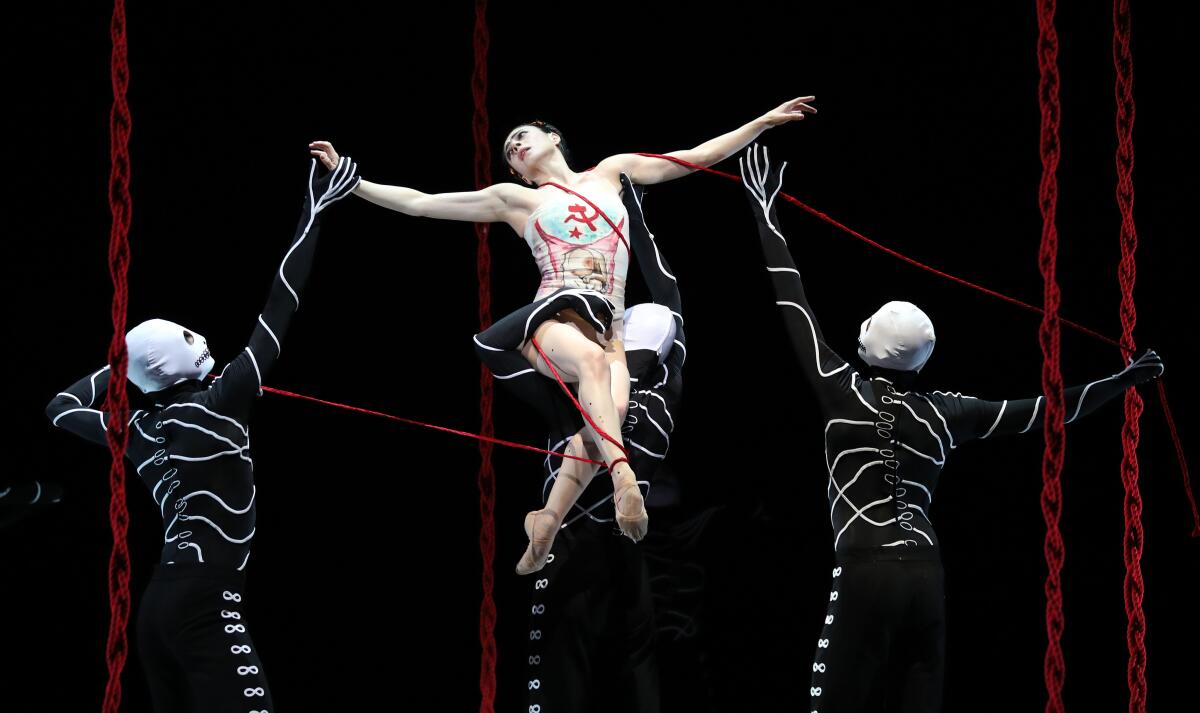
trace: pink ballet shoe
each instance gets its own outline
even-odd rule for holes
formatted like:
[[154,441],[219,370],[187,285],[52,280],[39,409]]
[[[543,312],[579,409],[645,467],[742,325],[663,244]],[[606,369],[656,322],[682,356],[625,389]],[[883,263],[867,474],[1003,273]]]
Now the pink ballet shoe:
[[529,512],[526,516],[524,523],[524,528],[530,543],[516,567],[516,574],[524,575],[540,571],[545,565],[555,538],[560,527],[560,516],[556,513],[547,509]]
[[[644,500],[634,477],[625,486],[616,486],[614,493],[614,506],[616,522],[621,532],[635,542],[639,541],[647,534],[649,518],[644,506]],[[608,466],[611,475],[618,464],[624,463],[628,469],[628,460],[622,457],[615,460]]]

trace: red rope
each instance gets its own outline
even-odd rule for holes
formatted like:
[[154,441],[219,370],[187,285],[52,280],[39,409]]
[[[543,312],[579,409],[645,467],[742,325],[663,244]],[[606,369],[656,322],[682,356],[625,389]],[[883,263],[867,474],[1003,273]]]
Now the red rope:
[[1061,474],[1063,466],[1065,443],[1063,388],[1061,369],[1059,305],[1060,293],[1056,277],[1058,238],[1055,219],[1058,191],[1056,172],[1060,155],[1058,131],[1060,122],[1059,77],[1057,63],[1058,41],[1054,23],[1056,0],[1037,0],[1039,32],[1037,51],[1040,74],[1039,101],[1041,116],[1040,153],[1043,169],[1039,190],[1039,200],[1043,221],[1039,263],[1044,283],[1044,309],[1039,338],[1043,354],[1042,382],[1046,403],[1044,435],[1042,509],[1046,525],[1044,548],[1048,571],[1045,585],[1047,641],[1044,669],[1048,697],[1045,710],[1049,713],[1062,713],[1064,706],[1062,697],[1065,669],[1061,638],[1065,623],[1062,598],[1061,573],[1065,556],[1065,549],[1059,526],[1062,510]]
[[[492,460],[492,444],[486,440],[494,434],[493,413],[493,378],[487,367],[480,364],[480,404],[481,432],[485,439],[480,444],[480,467],[478,475],[481,520],[479,541],[482,563],[482,596],[480,608],[479,631],[481,650],[479,687],[481,695],[480,713],[493,713],[495,704],[497,652],[495,637],[497,611],[494,596],[495,521],[496,480]],[[489,119],[486,102],[488,85],[487,62],[490,39],[486,17],[488,0],[476,0],[473,36],[474,58],[472,89],[474,108],[472,127],[475,149],[474,175],[477,189],[483,189],[492,183],[489,147]],[[490,249],[488,241],[489,225],[485,223],[475,224],[477,243],[477,265],[480,333],[491,325]]]
[[[779,197],[853,237],[883,252],[918,268],[959,284],[994,297],[1037,314],[1043,314],[1043,309],[978,284],[950,274],[907,256],[864,235],[794,197],[781,191]],[[703,171],[741,183],[741,177],[732,174],[698,165],[671,156],[648,153],[638,153],[642,156],[664,159],[695,170]],[[1121,346],[1117,341],[1081,324],[1065,319],[1061,322],[1080,332],[1113,346]]]
[[[621,441],[615,439],[599,427],[579,402],[561,377],[554,364],[542,349],[536,339],[531,337],[531,342],[551,371],[557,382],[592,428],[603,438],[618,447],[624,455],[628,455],[627,451]],[[615,465],[615,461],[610,466]]]
[[1190,476],[1184,456],[1181,440],[1167,402],[1167,396],[1163,379],[1159,378],[1157,386],[1159,397],[1164,409],[1165,418],[1177,453],[1177,457],[1182,467],[1181,474],[1194,519],[1194,525],[1191,537],[1200,537],[1200,512],[1190,486]]
[[263,386],[261,390],[278,395],[312,402],[357,413],[379,417],[398,422],[474,439],[490,444],[494,444],[599,465],[604,465],[603,462],[565,453],[548,450],[492,437],[478,435],[463,431],[430,424],[385,413],[335,402],[267,386]]
[[[1133,291],[1136,279],[1135,253],[1138,239],[1133,214],[1134,194],[1133,175],[1134,157],[1133,130],[1135,107],[1133,95],[1133,71],[1130,44],[1131,17],[1128,0],[1114,0],[1113,11],[1114,30],[1113,53],[1116,76],[1115,84],[1117,149],[1116,158],[1117,177],[1116,198],[1121,214],[1119,279],[1122,296],[1120,310],[1122,329],[1121,343],[1129,350],[1123,355],[1127,361],[1132,356],[1135,345],[1133,333],[1137,317]],[[1145,404],[1135,388],[1125,391],[1124,407],[1125,420],[1122,432],[1123,452],[1121,472],[1125,493],[1124,505],[1125,531],[1123,543],[1125,564],[1124,595],[1127,618],[1127,645],[1129,653],[1127,677],[1130,692],[1129,713],[1145,713],[1147,686],[1146,682],[1145,615],[1143,609],[1144,585],[1141,568],[1144,533],[1141,519],[1143,506],[1139,485],[1139,466],[1137,454],[1140,433],[1139,422]]]
[[[1059,641],[1063,625],[1061,598],[1062,541],[1058,529],[1061,506],[1062,447],[1064,442],[1059,344],[1060,322],[1109,344],[1132,350],[1136,314],[1131,295],[1137,269],[1132,259],[1137,240],[1132,218],[1132,104],[1128,1],[1117,0],[1114,9],[1114,55],[1118,71],[1118,199],[1122,209],[1122,342],[1118,342],[1084,326],[1058,317],[1059,294],[1054,275],[1057,239],[1054,217],[1057,188],[1054,174],[1058,159],[1057,37],[1053,25],[1054,0],[1039,0],[1043,180],[1040,193],[1044,223],[1040,265],[1046,282],[1044,310],[921,263],[864,236],[787,194],[780,193],[785,200],[864,242],[914,266],[1044,316],[1040,333],[1044,353],[1043,384],[1047,397],[1043,508],[1047,521],[1047,626],[1050,639],[1046,659],[1048,711],[1062,711],[1061,689],[1065,670]],[[111,414],[107,435],[112,454],[110,520],[114,538],[109,577],[111,618],[106,653],[109,673],[103,712],[116,713],[121,697],[120,679],[127,653],[126,633],[130,604],[124,457],[127,441],[128,400],[125,388],[127,361],[124,338],[128,300],[129,227],[131,218],[128,141],[132,122],[126,97],[129,79],[124,0],[115,0],[111,26],[113,106],[110,117],[111,159],[109,198],[113,219],[110,235],[109,261],[114,290],[112,313],[114,333],[109,352],[111,373],[105,408]],[[479,473],[483,591],[480,615],[481,664],[480,669],[481,713],[495,711],[496,669],[494,578],[492,566],[495,553],[495,473],[491,463],[492,443],[594,463],[590,460],[494,438],[492,374],[481,364],[481,436],[267,387],[263,390],[480,440],[481,467]],[[1131,389],[1126,395],[1125,456],[1122,467],[1126,490],[1126,601],[1129,623],[1131,710],[1145,710],[1143,585],[1139,568],[1142,540],[1136,454],[1141,398]],[[475,174],[477,189],[491,184],[488,132],[486,61],[489,43],[485,0],[477,0],[474,33],[475,61],[472,88],[474,102]],[[491,325],[489,225],[476,224],[480,331]],[[1159,393],[1177,453],[1196,525],[1192,536],[1200,536],[1200,522],[1181,443],[1160,380]],[[559,383],[595,430],[624,451],[623,445],[598,428],[561,379],[552,363],[533,341]],[[737,176],[657,154],[644,154],[736,180]],[[629,248],[617,225],[588,201],[605,218]],[[572,190],[552,184],[581,198]]]
[[554,182],[547,182],[540,185],[544,186],[548,185],[559,189],[584,201],[598,213],[612,228],[617,234],[628,253],[631,253],[630,247],[623,233],[615,222],[598,206],[586,197],[570,188]]
[[[940,270],[916,260],[883,245],[852,229],[826,214],[811,207],[789,194],[780,192],[779,197],[853,237],[883,252],[922,270],[991,296],[1021,308],[1044,316],[1044,309]],[[1189,470],[1180,437],[1175,429],[1173,416],[1166,398],[1165,387],[1160,378],[1158,386],[1164,415],[1171,428],[1171,433],[1187,497],[1192,507],[1194,528],[1193,537],[1200,537],[1200,512],[1197,508],[1191,488]],[[1058,317],[1060,323],[1109,345],[1132,351],[1132,342],[1122,342],[1073,321]],[[736,175],[699,165],[671,156],[649,153],[639,153],[638,155],[666,160],[698,171],[702,171],[735,181],[742,181]]]
[[121,703],[121,677],[127,654],[127,628],[130,609],[130,565],[127,538],[129,519],[126,500],[124,459],[128,441],[128,422],[129,404],[126,391],[127,359],[125,339],[128,298],[129,230],[131,218],[129,139],[131,128],[131,116],[126,98],[129,78],[124,0],[115,0],[110,29],[112,42],[111,73],[113,103],[110,115],[110,158],[109,201],[112,218],[109,249],[109,267],[114,291],[111,312],[114,333],[109,347],[110,379],[104,408],[109,414],[106,436],[111,453],[109,518],[113,537],[108,583],[110,607],[110,621],[106,647],[108,676],[102,710],[106,713],[116,713]]

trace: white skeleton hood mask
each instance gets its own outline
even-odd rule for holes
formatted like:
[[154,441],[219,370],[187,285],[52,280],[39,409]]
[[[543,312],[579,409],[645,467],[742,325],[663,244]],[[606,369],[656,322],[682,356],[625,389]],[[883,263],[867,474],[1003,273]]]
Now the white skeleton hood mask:
[[156,392],[188,379],[203,379],[211,370],[215,363],[207,347],[207,341],[203,336],[178,324],[162,319],[152,319],[141,323],[129,331],[126,336],[126,344],[128,352],[128,378],[145,393]]
[[673,315],[667,306],[654,303],[643,303],[627,308],[624,315],[625,330],[624,347],[627,352],[642,349],[656,351],[658,364],[662,364],[672,348],[676,332],[676,323]]
[[885,304],[871,317],[861,324],[859,339],[859,355],[868,365],[899,371],[919,371],[925,364],[932,353],[936,340],[932,322],[922,310],[909,302],[893,301]]

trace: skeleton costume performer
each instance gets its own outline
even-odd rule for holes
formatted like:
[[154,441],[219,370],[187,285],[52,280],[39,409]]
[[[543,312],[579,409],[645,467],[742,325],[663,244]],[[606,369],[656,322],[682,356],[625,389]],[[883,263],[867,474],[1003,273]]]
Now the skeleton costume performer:
[[[828,608],[812,666],[810,711],[824,713],[875,710],[884,699],[896,710],[930,712],[941,711],[944,662],[944,591],[938,539],[930,519],[930,506],[941,470],[951,451],[967,442],[1040,430],[1045,415],[1044,398],[990,401],[943,391],[917,392],[909,388],[933,349],[934,333],[927,316],[912,304],[896,302],[886,304],[860,327],[859,354],[868,367],[860,373],[827,346],[781,231],[773,202],[780,190],[784,165],[771,165],[764,150],[753,146],[741,162],[743,182],[755,217],[768,272],[799,367],[812,388],[822,412],[831,524],[834,535],[835,562]],[[1162,361],[1149,351],[1118,374],[1065,390],[1065,420],[1070,423],[1131,387],[1162,374]]]
[[[564,520],[544,569],[532,576],[527,685],[529,710],[574,712],[618,710],[638,713],[659,711],[658,675],[652,648],[656,629],[648,575],[639,548],[614,528],[613,494],[602,467]],[[643,490],[667,452],[681,394],[686,345],[677,281],[645,224],[641,204],[642,192],[622,174],[623,204],[628,227],[622,230],[641,259],[639,265],[654,302],[628,308],[621,319],[632,389],[622,433]],[[546,448],[560,453],[583,425],[582,417],[558,384],[534,372],[518,351],[492,351],[481,346],[478,353],[498,379],[541,412],[551,429]],[[543,463],[543,500],[547,497],[564,463],[561,457],[547,456]],[[547,308],[527,328],[529,333],[554,312]],[[496,326],[475,339],[491,345]],[[528,315],[536,309],[536,303],[517,313]]]
[[[249,419],[264,378],[280,355],[281,345],[311,269],[319,230],[319,213],[357,186],[356,165],[344,157],[335,170],[317,179],[315,160],[311,164],[306,196],[296,234],[278,269],[264,308],[247,345],[210,386],[203,382],[215,363],[201,334],[160,318],[141,323],[128,332],[129,379],[155,403],[152,409],[133,411],[127,455],[163,515],[163,542],[160,561],[143,598],[137,621],[138,642],[156,711],[231,711],[268,713],[274,709],[267,682],[244,616],[244,577],[256,528],[254,472],[250,451]],[[109,415],[99,409],[109,382],[108,366],[93,372],[57,395],[45,409],[53,424],[104,446]]]

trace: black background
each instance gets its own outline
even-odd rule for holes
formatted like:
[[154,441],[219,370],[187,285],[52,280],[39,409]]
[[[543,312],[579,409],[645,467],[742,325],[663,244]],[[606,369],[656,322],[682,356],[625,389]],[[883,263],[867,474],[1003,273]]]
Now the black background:
[[[785,190],[892,248],[1026,301],[1041,304],[1036,18],[1034,3],[738,3],[724,6],[496,4],[489,14],[491,157],[513,124],[540,117],[563,128],[581,169],[617,152],[684,149],[736,127],[795,95],[816,94],[820,115],[764,135],[775,157],[791,161]],[[436,192],[473,187],[471,2],[452,3],[129,3],[133,211],[130,324],[159,315],[204,333],[220,365],[244,344],[295,222],[307,168],[306,142],[323,137],[358,160],[368,179]],[[79,711],[100,707],[107,625],[107,454],[48,427],[41,410],[54,393],[103,362],[111,332],[107,209],[110,6],[40,3],[6,29],[7,378],[7,481],[41,477],[63,482],[66,499],[50,513],[0,533],[0,710]],[[704,571],[703,588],[687,600],[691,638],[665,632],[660,650],[665,711],[805,710],[811,656],[824,609],[832,559],[818,414],[782,334],[740,186],[703,174],[650,189],[646,215],[682,284],[689,339],[686,394],[669,464],[682,483],[683,507],[660,523],[718,506],[689,556]],[[473,710],[478,706],[478,453],[471,441],[266,395],[254,420],[260,519],[251,563],[250,616],[280,710],[420,709]],[[478,329],[474,234],[471,225],[410,218],[350,198],[327,217],[315,271],[271,385],[472,431],[478,427],[478,366],[469,337]],[[932,515],[944,544],[949,616],[946,710],[1040,710],[1045,641],[1039,436],[961,448],[947,467]],[[1039,317],[906,266],[788,206],[780,215],[827,337],[848,355],[860,322],[886,299],[910,299],[931,314],[941,339],[921,383],[991,398],[1034,396],[1040,385]],[[1195,330],[1184,249],[1195,141],[1180,108],[1189,90],[1180,73],[1191,43],[1174,6],[1135,3],[1139,344],[1162,352],[1183,437],[1195,432],[1185,365]],[[1059,213],[1062,314],[1109,334],[1120,334],[1111,9],[1101,2],[1060,7],[1063,131]],[[1126,709],[1119,404],[1068,429],[1064,498],[1067,702],[1074,711]],[[1157,397],[1148,388],[1141,449],[1150,702],[1158,711],[1186,709],[1198,627],[1189,581],[1198,563],[1185,496]],[[536,455],[498,451],[499,711],[524,711],[524,643],[530,582],[511,571],[525,545],[520,516],[537,503]],[[505,225],[492,229],[494,316],[528,302],[538,281],[528,250]],[[138,483],[130,483],[134,590],[140,592],[158,550],[159,517]],[[1066,331],[1062,367],[1070,384],[1120,369],[1115,349]],[[498,436],[538,444],[544,432],[526,409],[501,392],[495,411]],[[149,709],[135,649],[125,673],[125,711]],[[630,305],[646,296],[631,270]]]

